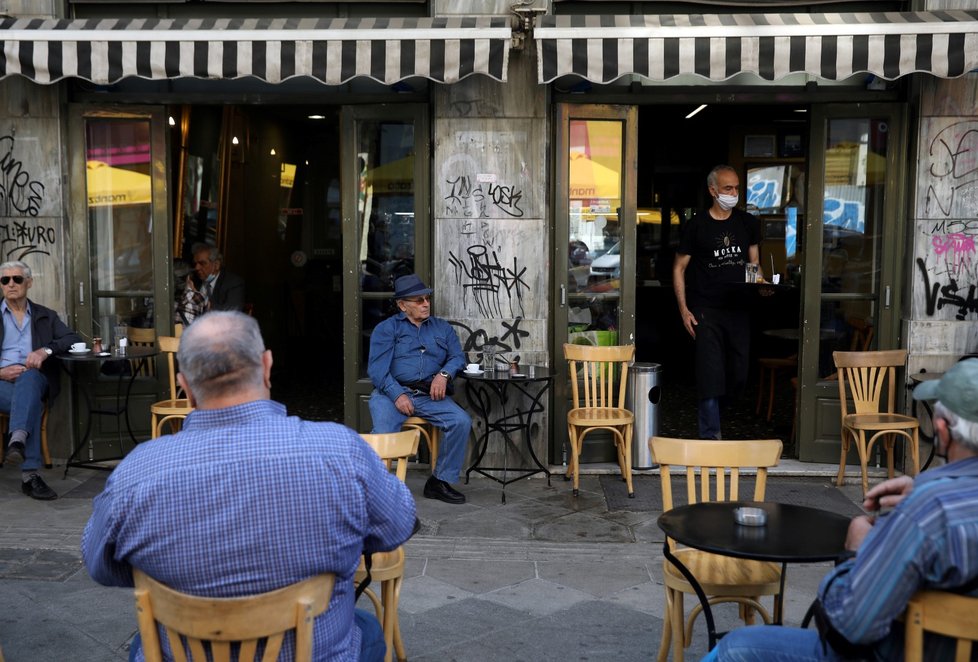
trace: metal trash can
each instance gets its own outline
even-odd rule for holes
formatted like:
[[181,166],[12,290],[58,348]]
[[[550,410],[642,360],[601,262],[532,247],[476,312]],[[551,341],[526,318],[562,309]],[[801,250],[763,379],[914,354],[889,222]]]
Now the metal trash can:
[[661,395],[660,381],[662,370],[661,364],[635,362],[629,369],[629,380],[626,398],[627,407],[634,413],[635,419],[632,449],[632,466],[636,469],[647,469],[655,466],[648,443],[649,437],[659,434],[659,419],[658,412]]

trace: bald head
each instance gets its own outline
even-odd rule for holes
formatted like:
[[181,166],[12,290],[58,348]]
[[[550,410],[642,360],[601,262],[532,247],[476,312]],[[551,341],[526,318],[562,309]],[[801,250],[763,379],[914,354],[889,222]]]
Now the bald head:
[[266,352],[257,322],[250,316],[234,311],[216,311],[205,314],[194,321],[182,335],[178,355],[181,376],[200,407],[228,406],[268,397],[267,371],[271,367],[270,358],[265,356]]

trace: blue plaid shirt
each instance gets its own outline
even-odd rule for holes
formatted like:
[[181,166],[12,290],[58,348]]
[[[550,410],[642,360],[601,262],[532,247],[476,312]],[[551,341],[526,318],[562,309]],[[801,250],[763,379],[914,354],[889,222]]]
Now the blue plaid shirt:
[[[917,590],[927,588],[952,590],[978,578],[978,456],[954,462],[921,474],[915,481],[913,490],[892,512],[880,518],[861,545],[855,558],[837,567],[822,582],[819,593],[831,624],[850,642],[867,644],[880,641],[875,648],[876,658],[882,660],[903,659],[903,625],[893,622],[905,609],[910,598]],[[927,636],[924,657],[929,660],[953,659],[953,645],[949,639]]]
[[[219,410],[197,410],[188,415],[182,432],[138,445],[114,470],[98,498],[82,539],[82,555],[93,579],[105,585],[132,586],[132,566],[177,590],[203,596],[228,597],[268,592],[320,573],[336,572],[336,584],[328,610],[315,621],[315,660],[358,660],[361,634],[353,625],[354,596],[352,579],[362,552],[393,550],[410,536],[415,519],[415,504],[408,488],[386,469],[372,449],[353,431],[339,424],[310,422],[287,416],[284,405],[262,400]],[[292,659],[294,643],[290,637],[280,659]]]

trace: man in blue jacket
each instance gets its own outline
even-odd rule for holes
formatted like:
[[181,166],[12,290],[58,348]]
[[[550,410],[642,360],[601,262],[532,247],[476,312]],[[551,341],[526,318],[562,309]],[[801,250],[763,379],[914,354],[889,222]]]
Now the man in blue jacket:
[[397,432],[408,417],[416,415],[422,417],[445,433],[439,447],[438,462],[424,488],[424,496],[453,504],[465,503],[465,496],[450,485],[459,479],[471,425],[471,417],[449,397],[452,381],[466,362],[456,333],[448,322],[431,315],[431,290],[415,273],[396,279],[394,297],[400,312],[378,324],[371,335],[368,374],[375,388],[369,401],[374,433]]
[[31,268],[22,261],[11,261],[0,264],[0,284],[3,294],[0,310],[3,320],[0,326],[0,411],[9,414],[10,440],[6,450],[5,463],[20,464],[22,471],[22,490],[25,495],[41,500],[51,500],[58,497],[37,472],[41,465],[41,424],[46,396],[52,399],[58,394],[59,375],[57,362],[48,360],[53,354],[67,351],[74,342],[81,342],[81,338],[64,324],[53,310],[29,300],[27,295],[33,283]]

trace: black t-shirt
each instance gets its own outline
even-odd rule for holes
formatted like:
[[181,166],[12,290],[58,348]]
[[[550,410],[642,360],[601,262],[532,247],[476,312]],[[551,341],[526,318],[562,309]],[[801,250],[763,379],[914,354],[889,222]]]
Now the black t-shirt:
[[684,275],[688,307],[703,306],[722,308],[742,307],[747,292],[739,284],[745,282],[745,264],[749,263],[749,247],[760,243],[760,224],[756,217],[734,207],[729,218],[721,221],[713,219],[708,210],[699,211],[685,226],[677,252],[692,257]]

